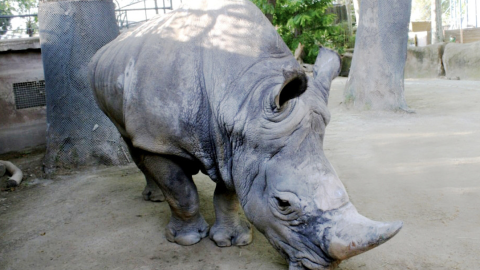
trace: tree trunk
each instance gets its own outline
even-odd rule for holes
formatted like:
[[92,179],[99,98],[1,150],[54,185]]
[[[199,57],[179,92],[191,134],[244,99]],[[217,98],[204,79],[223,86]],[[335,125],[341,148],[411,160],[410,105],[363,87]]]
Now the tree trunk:
[[360,7],[360,0],[353,0],[354,10],[355,10],[356,22],[357,28],[360,22],[360,11],[359,13]]
[[351,36],[353,35],[352,22],[351,5],[352,0],[345,0],[345,4],[347,12],[348,27],[349,31],[349,35]]
[[432,44],[443,42],[443,38],[442,19],[442,11],[441,0],[432,0],[431,5],[431,27],[432,27],[431,31],[432,36],[431,41],[432,39]]
[[47,150],[45,158],[45,168],[47,173],[53,173],[57,167],[69,168],[79,166],[100,164],[111,165],[125,164],[129,161],[126,146],[115,127],[97,106],[93,96],[88,75],[88,63],[97,50],[118,36],[119,30],[115,20],[114,3],[110,0],[70,1],[59,1],[43,0],[39,6],[39,19],[42,55],[45,75],[47,102]]
[[345,90],[345,103],[358,109],[387,110],[408,110],[404,95],[404,68],[406,59],[408,35],[408,27],[411,10],[411,0],[393,0],[389,1],[377,0],[362,0],[360,10],[360,21],[356,37],[356,41],[351,69]]
[[[273,14],[266,14],[266,16],[271,23],[273,24]],[[274,9],[276,6],[276,0],[267,0],[267,2],[272,5],[273,5]]]

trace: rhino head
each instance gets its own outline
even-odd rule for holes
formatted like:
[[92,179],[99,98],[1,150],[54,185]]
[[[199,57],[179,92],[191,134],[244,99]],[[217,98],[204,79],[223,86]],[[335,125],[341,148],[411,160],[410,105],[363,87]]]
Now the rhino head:
[[314,77],[309,80],[302,71],[286,71],[277,85],[272,88],[273,83],[264,87],[260,95],[261,105],[249,107],[247,115],[257,115],[246,118],[241,129],[237,145],[241,145],[234,151],[233,173],[248,181],[235,182],[236,189],[247,218],[266,236],[269,241],[289,262],[289,270],[312,269],[330,269],[336,266],[340,261],[374,248],[393,237],[402,228],[403,222],[386,223],[373,221],[359,214],[350,202],[345,188],[331,165],[325,156],[323,149],[324,132],[330,118],[327,106],[328,95],[331,82],[340,72],[340,59],[337,53],[327,49],[321,48],[314,67]]

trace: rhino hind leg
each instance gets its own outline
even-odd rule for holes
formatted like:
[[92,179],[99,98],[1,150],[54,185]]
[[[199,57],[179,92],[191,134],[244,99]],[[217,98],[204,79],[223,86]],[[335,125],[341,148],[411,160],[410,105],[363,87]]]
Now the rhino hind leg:
[[142,172],[145,176],[146,180],[146,185],[142,194],[144,200],[148,201],[157,202],[161,202],[165,201],[165,197],[163,193],[157,184],[148,174],[142,160],[142,156],[145,152],[134,147],[129,139],[125,138],[124,139],[128,147],[133,160],[137,166]]
[[146,185],[144,190],[142,193],[144,200],[148,201],[157,202],[161,202],[165,201],[165,197],[163,193],[159,187],[155,182],[155,181],[146,175],[145,174],[146,181]]
[[214,202],[216,217],[215,223],[210,230],[209,237],[215,242],[217,246],[223,247],[232,246],[241,246],[251,244],[253,234],[252,227],[248,222],[240,218],[239,213],[240,205],[237,196],[235,192],[227,189],[224,184],[219,182],[216,187],[214,195]]
[[193,181],[191,172],[187,166],[188,161],[180,158],[147,153],[142,156],[142,162],[146,172],[146,175],[155,181],[163,192],[171,210],[171,217],[165,232],[167,240],[182,245],[193,245],[208,235],[209,227],[199,211],[199,198],[196,186]]

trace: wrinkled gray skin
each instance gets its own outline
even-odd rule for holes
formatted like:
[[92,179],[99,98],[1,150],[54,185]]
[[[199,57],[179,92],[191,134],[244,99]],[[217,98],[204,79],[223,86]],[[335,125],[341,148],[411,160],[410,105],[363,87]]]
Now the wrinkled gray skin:
[[[345,189],[324,154],[322,145],[325,128],[330,118],[326,103],[331,82],[341,69],[338,54],[326,49],[321,49],[315,65],[314,78],[308,79],[285,44],[265,17],[250,1],[216,1],[196,1],[162,17],[156,17],[133,31],[123,34],[100,50],[90,64],[91,80],[99,107],[110,117],[124,138],[136,163],[146,176],[147,186],[144,194],[147,200],[152,196],[159,200],[163,200],[160,188],[171,208],[172,216],[166,230],[167,240],[183,245],[195,244],[208,235],[218,246],[245,245],[252,241],[252,231],[249,223],[240,219],[238,213],[241,204],[248,219],[290,263],[289,269],[331,269],[342,260],[377,246],[394,236],[402,226],[402,222],[388,223],[374,222],[358,214],[348,197]],[[211,230],[199,212],[199,198],[191,176],[200,170],[207,174],[217,185],[214,195],[216,220]]]

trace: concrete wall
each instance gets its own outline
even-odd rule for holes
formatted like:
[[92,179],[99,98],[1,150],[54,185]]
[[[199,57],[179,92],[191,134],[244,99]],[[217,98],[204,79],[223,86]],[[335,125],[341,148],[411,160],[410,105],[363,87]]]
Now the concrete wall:
[[480,81],[480,42],[467,43],[469,44],[449,43],[442,43],[421,47],[409,47],[407,53],[407,58],[405,68],[405,78],[436,78],[445,76],[448,79],[455,79]]
[[435,78],[445,75],[442,59],[446,43],[440,43],[421,47],[408,47],[407,54],[407,58],[405,68],[405,78]]
[[458,43],[470,43],[480,41],[480,28],[465,28],[467,29],[445,30],[444,32],[445,40],[449,40],[450,37],[454,37]]
[[446,76],[452,78],[458,78],[462,80],[473,80],[480,81],[480,41],[466,44],[450,43],[446,46],[443,56],[443,63],[445,68]]
[[46,106],[23,109],[16,109],[15,98],[13,88],[13,84],[23,82],[44,80],[43,68],[40,47],[40,43],[38,38],[27,38],[29,39],[0,40],[0,153],[4,153],[14,151],[19,151],[29,147],[33,147],[45,144],[46,132]]

